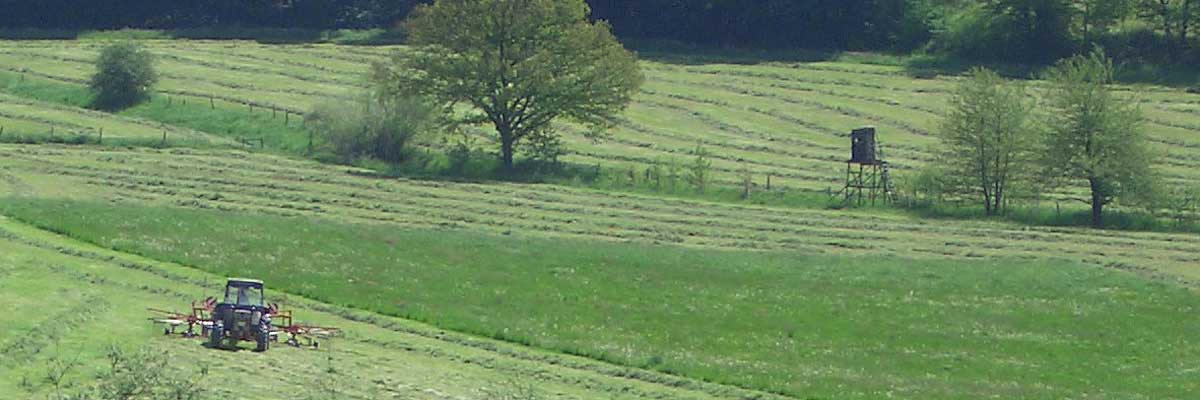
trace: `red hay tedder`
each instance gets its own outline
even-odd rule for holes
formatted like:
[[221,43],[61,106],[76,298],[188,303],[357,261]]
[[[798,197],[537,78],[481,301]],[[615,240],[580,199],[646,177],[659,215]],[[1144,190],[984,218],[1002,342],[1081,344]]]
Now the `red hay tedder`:
[[[161,315],[149,319],[155,323],[164,325],[164,335],[177,334],[187,338],[206,337],[210,347],[234,349],[242,341],[255,342],[257,351],[267,351],[272,342],[279,342],[280,334],[286,334],[286,344],[296,347],[304,346],[318,348],[321,340],[337,336],[341,333],[337,328],[298,324],[294,322],[292,312],[280,310],[277,304],[266,305],[263,282],[257,280],[239,279],[229,279],[226,284],[224,301],[219,302],[211,296],[200,302],[192,302],[190,314],[152,308],[147,310]],[[186,330],[180,331],[186,325]]]

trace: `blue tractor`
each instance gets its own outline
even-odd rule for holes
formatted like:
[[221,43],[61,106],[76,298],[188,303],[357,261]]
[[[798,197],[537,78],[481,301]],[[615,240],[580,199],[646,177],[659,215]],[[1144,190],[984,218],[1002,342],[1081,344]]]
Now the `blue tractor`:
[[211,314],[212,322],[209,332],[209,346],[215,348],[236,349],[238,343],[244,341],[256,343],[255,351],[261,352],[268,351],[272,337],[271,316],[277,312],[273,307],[269,307],[265,301],[264,286],[262,281],[256,280],[230,278],[227,282],[223,301],[216,304]]

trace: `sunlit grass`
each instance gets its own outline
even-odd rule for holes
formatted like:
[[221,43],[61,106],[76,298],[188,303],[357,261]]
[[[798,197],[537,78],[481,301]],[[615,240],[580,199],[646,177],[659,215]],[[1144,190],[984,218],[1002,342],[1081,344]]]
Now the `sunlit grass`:
[[[5,201],[4,213],[102,246],[193,266],[221,275],[262,277],[284,290],[322,300],[425,321],[447,328],[709,380],[817,398],[875,398],[886,393],[920,398],[1005,397],[1057,397],[1093,390],[1123,397],[1171,398],[1197,389],[1195,380],[1169,372],[1200,357],[1200,347],[1191,335],[1200,325],[1177,317],[1200,307],[1200,300],[1191,292],[1099,268],[1058,261],[944,261],[870,257],[830,257],[791,252],[726,251],[495,236],[444,230],[413,230],[375,225],[353,225],[324,220],[161,208],[139,208],[75,202]],[[1115,368],[1125,371],[1118,377],[1107,373]]]

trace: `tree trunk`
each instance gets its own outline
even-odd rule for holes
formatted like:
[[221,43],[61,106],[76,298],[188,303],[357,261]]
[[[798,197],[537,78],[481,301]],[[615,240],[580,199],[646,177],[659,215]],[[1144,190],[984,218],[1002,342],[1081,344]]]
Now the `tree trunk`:
[[1092,197],[1091,201],[1092,209],[1092,224],[1094,228],[1103,228],[1103,214],[1104,199],[1099,180],[1095,178],[1089,178]]
[[502,135],[501,140],[502,149],[501,150],[503,164],[506,172],[513,172],[513,166],[514,141],[510,135]]

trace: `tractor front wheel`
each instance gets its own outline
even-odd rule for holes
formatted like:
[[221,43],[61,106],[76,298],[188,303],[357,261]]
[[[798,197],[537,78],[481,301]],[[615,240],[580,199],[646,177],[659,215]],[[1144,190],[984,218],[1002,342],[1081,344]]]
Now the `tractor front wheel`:
[[222,344],[224,331],[223,326],[214,324],[210,330],[209,347],[214,348],[220,348]]

